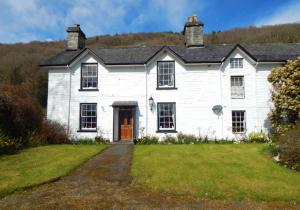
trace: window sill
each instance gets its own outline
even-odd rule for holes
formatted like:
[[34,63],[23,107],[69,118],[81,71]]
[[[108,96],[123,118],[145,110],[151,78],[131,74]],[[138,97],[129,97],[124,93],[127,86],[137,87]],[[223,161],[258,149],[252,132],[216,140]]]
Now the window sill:
[[87,132],[94,133],[98,131],[96,130],[77,130],[77,132]]
[[177,133],[177,131],[175,130],[160,130],[156,131],[156,133]]
[[156,90],[176,90],[179,88],[175,87],[157,87]]
[[99,91],[99,89],[78,89],[78,91]]

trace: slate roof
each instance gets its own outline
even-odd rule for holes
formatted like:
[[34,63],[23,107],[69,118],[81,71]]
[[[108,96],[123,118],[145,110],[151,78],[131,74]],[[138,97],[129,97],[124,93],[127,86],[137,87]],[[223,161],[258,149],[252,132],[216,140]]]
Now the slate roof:
[[[284,62],[288,60],[294,59],[300,56],[300,44],[285,44],[277,43],[275,44],[252,44],[230,45],[206,45],[205,47],[193,48],[187,48],[184,46],[167,46],[145,47],[112,48],[102,48],[90,49],[104,64],[109,65],[143,64],[146,63],[163,49],[168,49],[182,59],[186,63],[221,63],[226,59],[235,48],[239,47],[253,59],[259,62]],[[87,48],[82,50],[69,51],[67,50],[60,53],[46,61],[40,66],[64,66],[73,62],[83,51],[87,50]]]

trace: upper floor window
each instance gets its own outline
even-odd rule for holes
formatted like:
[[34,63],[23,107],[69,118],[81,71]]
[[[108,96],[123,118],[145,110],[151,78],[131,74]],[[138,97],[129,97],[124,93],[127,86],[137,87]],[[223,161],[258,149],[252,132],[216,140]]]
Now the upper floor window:
[[169,102],[164,103],[159,103],[157,104],[158,110],[157,109],[158,115],[158,131],[175,131],[176,116],[175,109],[175,103],[173,102]]
[[158,88],[175,88],[175,62],[173,61],[158,61],[157,64],[157,69],[158,67],[157,74],[157,83]]
[[81,89],[89,90],[93,89],[97,89],[98,87],[98,67],[97,63],[90,63],[92,64],[87,63],[86,64],[82,64],[81,69]]
[[97,121],[97,104],[93,103],[83,103],[85,104],[80,104],[80,130],[95,131],[96,131]]
[[243,111],[232,111],[232,132],[235,133],[242,133],[246,132],[246,118],[245,113],[247,112]]
[[234,99],[241,99],[245,98],[245,93],[244,80],[244,76],[231,76],[231,98]]
[[230,68],[243,68],[243,58],[230,58]]

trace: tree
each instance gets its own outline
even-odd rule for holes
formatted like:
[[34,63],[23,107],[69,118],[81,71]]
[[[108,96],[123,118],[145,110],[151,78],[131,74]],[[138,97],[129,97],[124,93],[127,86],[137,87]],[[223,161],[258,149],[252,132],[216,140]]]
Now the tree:
[[272,84],[273,88],[272,95],[272,99],[274,106],[270,114],[270,119],[271,125],[274,129],[276,133],[280,134],[290,128],[294,127],[297,120],[299,120],[300,114],[300,56],[298,58],[292,61],[288,61],[287,64],[281,67],[274,68],[268,78],[268,81]]

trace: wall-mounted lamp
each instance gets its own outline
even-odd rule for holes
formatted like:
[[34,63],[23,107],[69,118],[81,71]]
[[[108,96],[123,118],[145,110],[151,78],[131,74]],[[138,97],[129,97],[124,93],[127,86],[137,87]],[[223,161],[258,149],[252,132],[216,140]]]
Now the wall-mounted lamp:
[[154,98],[153,100],[152,95],[149,99],[149,104],[151,111],[153,110],[154,106]]

